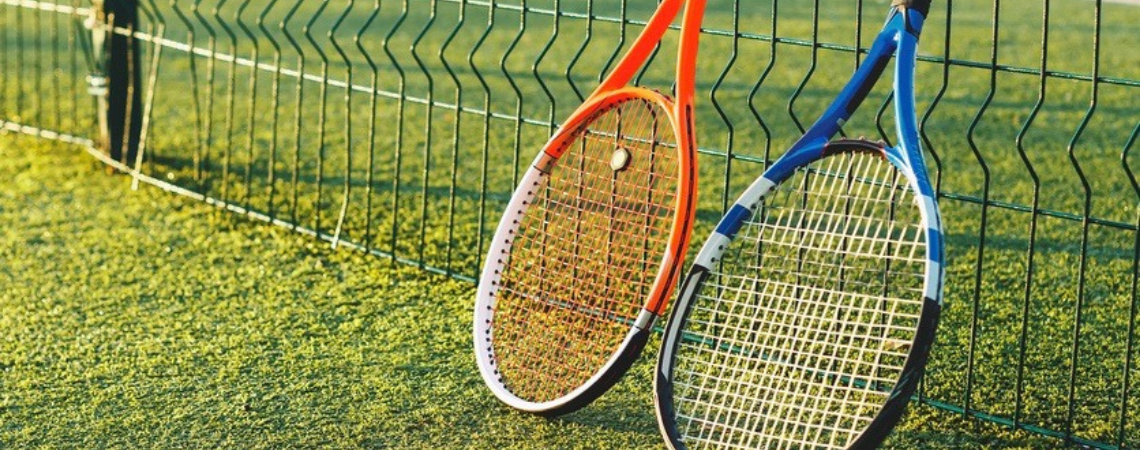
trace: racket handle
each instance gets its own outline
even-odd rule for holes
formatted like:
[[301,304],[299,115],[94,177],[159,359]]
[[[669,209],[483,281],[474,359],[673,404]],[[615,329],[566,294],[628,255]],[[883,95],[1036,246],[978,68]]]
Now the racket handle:
[[914,10],[920,13],[925,17],[928,16],[931,0],[894,0],[892,3],[893,6],[904,6],[909,9]]

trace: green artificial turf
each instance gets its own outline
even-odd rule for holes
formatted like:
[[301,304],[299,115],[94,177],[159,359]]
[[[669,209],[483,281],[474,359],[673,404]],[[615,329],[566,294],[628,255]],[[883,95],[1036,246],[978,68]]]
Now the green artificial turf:
[[[470,308],[475,286],[349,251],[332,251],[327,244],[277,228],[237,218],[206,205],[149,188],[131,192],[127,177],[104,175],[98,164],[72,146],[49,145],[33,138],[0,137],[0,287],[0,448],[339,448],[654,449],[662,446],[653,415],[650,373],[659,339],[653,339],[645,356],[615,389],[584,410],[553,421],[515,412],[497,402],[479,379],[470,347]],[[1053,448],[1057,443],[970,422],[927,406],[916,406],[889,442],[888,449],[986,448],[1019,449]]]

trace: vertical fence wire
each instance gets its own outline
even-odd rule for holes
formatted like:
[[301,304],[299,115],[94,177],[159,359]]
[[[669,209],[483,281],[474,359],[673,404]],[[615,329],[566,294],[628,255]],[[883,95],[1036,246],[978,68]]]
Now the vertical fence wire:
[[1020,425],[1025,404],[1025,375],[1030,327],[1030,315],[1033,296],[1034,264],[1038,226],[1041,184],[1039,178],[1026,148],[1025,139],[1045,103],[1047,90],[1048,72],[1049,26],[1050,0],[1043,0],[1040,70],[1041,74],[1038,78],[1038,97],[1016,137],[1015,142],[1019,156],[1028,174],[1032,180],[1033,188],[1029,221],[1024,293],[1021,310],[1015,397],[1014,413],[1012,419],[1015,425]]
[[1098,103],[1100,64],[1100,33],[1102,6],[1102,0],[1096,0],[1095,5],[1094,33],[1092,46],[1091,97],[1088,109],[1067,147],[1068,158],[1079,181],[1083,196],[1078,276],[1076,292],[1071,357],[1070,362],[1065,436],[1071,438],[1074,433],[1080,365],[1080,355],[1082,335],[1082,315],[1085,310],[1088,267],[1090,222],[1092,211],[1092,198],[1093,192],[1088,179],[1077,156],[1077,146],[1085,132],[1097,109]]
[[982,288],[985,264],[986,236],[990,198],[991,173],[988,165],[976,139],[976,133],[998,90],[998,69],[1000,8],[1001,0],[994,0],[992,8],[991,30],[988,91],[977,112],[967,128],[965,138],[983,175],[983,181],[980,205],[978,239],[973,285],[970,326],[970,337],[967,364],[966,384],[962,396],[963,412],[968,412],[971,408],[975,377],[976,359],[978,345],[980,312],[983,295]]

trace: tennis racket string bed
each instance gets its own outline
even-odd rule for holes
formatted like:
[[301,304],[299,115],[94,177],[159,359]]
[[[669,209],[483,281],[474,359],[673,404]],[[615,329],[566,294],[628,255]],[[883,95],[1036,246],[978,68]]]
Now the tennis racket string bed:
[[[481,376],[497,398],[516,409],[544,415],[559,415],[581,408],[607,391],[628,369],[644,347],[656,317],[662,314],[680,274],[695,211],[696,151],[692,108],[696,57],[705,0],[664,0],[615,69],[554,135],[522,178],[496,231],[481,276],[474,311],[474,347]],[[656,91],[627,85],[651,55],[684,6],[678,55],[675,101]]]
[[[878,446],[894,426],[918,384],[931,345],[941,307],[943,270],[941,220],[920,149],[914,110],[913,75],[917,39],[930,2],[897,0],[867,58],[837,99],[799,141],[742,195],[703,247],[686,280],[665,333],[655,383],[658,424],[672,449],[872,449]],[[899,147],[863,140],[831,140],[865,97],[897,51],[894,98]]]
[[659,250],[666,247],[676,193],[678,163],[669,125],[656,118],[656,106],[635,99],[598,112],[590,127],[579,130],[579,142],[558,162],[569,169],[551,168],[543,183],[534,183],[529,209],[518,221],[515,242],[499,275],[494,335],[498,348],[498,369],[514,393],[524,393],[537,401],[551,401],[567,394],[587,381],[621,344],[653,286]]

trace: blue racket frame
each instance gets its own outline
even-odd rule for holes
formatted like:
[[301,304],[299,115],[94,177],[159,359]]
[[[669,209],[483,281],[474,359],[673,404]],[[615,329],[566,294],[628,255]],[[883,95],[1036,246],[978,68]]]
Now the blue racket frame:
[[[895,0],[884,26],[873,42],[867,58],[826,111],[786,153],[769,167],[741,196],[720,221],[715,231],[705,243],[683,283],[672,317],[666,327],[655,379],[655,391],[659,424],[669,446],[676,449],[686,448],[677,434],[672,402],[672,372],[674,355],[683,338],[683,331],[698,291],[728,245],[751,217],[759,211],[761,201],[774,187],[791,177],[796,171],[832,154],[855,151],[879,153],[905,175],[917,202],[926,231],[926,268],[923,306],[914,341],[898,383],[892,388],[890,398],[863,433],[848,449],[859,450],[876,448],[896,424],[914,392],[923,373],[942,309],[944,269],[944,247],[941,218],[934,189],[931,185],[919,136],[914,93],[915,67],[919,37],[929,8],[930,0]],[[832,140],[858,108],[896,55],[893,88],[898,145],[891,147],[882,143],[863,140]]]
[[[730,241],[752,215],[759,199],[773,186],[788,178],[798,169],[826,156],[829,149],[837,149],[832,139],[858,108],[880,77],[897,51],[894,82],[894,99],[896,123],[899,144],[893,147],[882,146],[883,155],[896,167],[905,173],[917,197],[923,202],[923,217],[928,230],[928,261],[941,268],[944,250],[941,235],[941,219],[937,212],[936,194],[929,180],[919,136],[914,93],[915,64],[919,37],[925,18],[921,10],[900,8],[892,11],[886,24],[873,43],[866,62],[862,64],[838,96],[823,114],[791,148],[768,168],[764,173],[732,207],[717,226],[713,239],[720,237]],[[694,265],[707,269],[711,264],[707,244]],[[941,302],[941,285],[927,287],[928,297]]]
[[[917,118],[914,97],[914,74],[917,43],[924,19],[917,11],[907,10],[908,15],[895,10],[888,20],[887,24],[873,42],[866,62],[862,64],[838,96],[824,113],[790,149],[764,173],[763,177],[772,180],[783,180],[792,174],[796,169],[822,157],[829,142],[857,109],[881,75],[897,49],[898,56],[895,68],[894,92],[895,96],[895,113],[897,118],[899,146],[886,148],[886,156],[900,169],[923,161],[917,121],[901,120],[905,118]],[[934,194],[928,182],[915,191],[926,196]],[[915,169],[921,169],[925,174],[925,165],[917,164]]]
[[[824,113],[784,155],[777,159],[731,208],[717,226],[715,233],[695,261],[694,270],[710,268],[712,263],[709,251],[713,240],[731,240],[755,211],[758,202],[772,187],[789,178],[797,169],[828,155],[829,150],[839,149],[831,139],[855,112],[879,79],[896,53],[894,90],[895,121],[899,144],[895,147],[881,146],[882,154],[899,170],[903,171],[920,201],[923,221],[927,224],[927,255],[929,263],[941,270],[944,257],[941,215],[937,214],[937,197],[926,169],[926,159],[923,155],[918,122],[914,104],[914,64],[917,59],[919,38],[926,18],[925,11],[915,8],[894,8],[887,18],[887,23],[871,45],[868,57]],[[927,297],[942,304],[942,283],[926,287]]]

